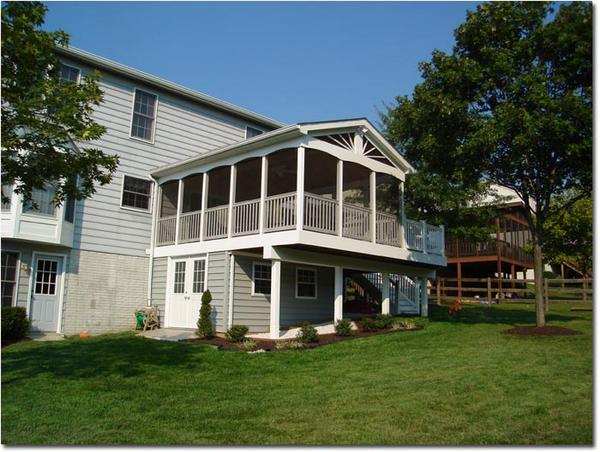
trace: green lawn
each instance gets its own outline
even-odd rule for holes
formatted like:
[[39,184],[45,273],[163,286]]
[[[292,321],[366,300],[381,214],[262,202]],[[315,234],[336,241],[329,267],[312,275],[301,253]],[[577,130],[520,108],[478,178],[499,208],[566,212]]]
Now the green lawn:
[[8,444],[434,444],[592,444],[592,317],[590,312],[570,312],[569,306],[553,304],[548,323],[570,327],[584,333],[578,336],[529,338],[505,336],[500,332],[516,324],[533,323],[533,305],[502,305],[498,307],[468,306],[452,320],[443,309],[433,309],[428,327],[422,331],[402,332],[338,343],[313,350],[256,354],[217,351],[207,346],[158,342],[125,334],[52,342],[19,343],[2,349],[2,442]]

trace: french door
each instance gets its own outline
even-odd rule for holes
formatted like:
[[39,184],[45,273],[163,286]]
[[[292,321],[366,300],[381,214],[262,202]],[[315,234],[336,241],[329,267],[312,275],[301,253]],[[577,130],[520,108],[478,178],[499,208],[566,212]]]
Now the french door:
[[171,262],[171,269],[169,306],[168,323],[168,327],[191,328],[196,328],[201,304],[201,298],[203,293],[206,289],[207,273],[206,268],[206,258],[191,257],[193,258],[173,259]]

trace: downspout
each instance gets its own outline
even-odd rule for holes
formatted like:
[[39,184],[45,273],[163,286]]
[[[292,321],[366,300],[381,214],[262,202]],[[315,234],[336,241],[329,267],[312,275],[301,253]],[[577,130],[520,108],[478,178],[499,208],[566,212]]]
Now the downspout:
[[152,208],[151,236],[150,251],[148,272],[147,291],[147,306],[152,306],[152,289],[153,267],[155,244],[155,239],[156,223],[158,204],[158,198],[159,188],[158,181],[150,174],[150,178],[154,184]]
[[233,324],[233,307],[234,285],[234,276],[235,258],[234,254],[230,251],[228,252],[230,258],[229,271],[229,291],[228,298],[229,296],[228,305],[228,328],[231,328]]

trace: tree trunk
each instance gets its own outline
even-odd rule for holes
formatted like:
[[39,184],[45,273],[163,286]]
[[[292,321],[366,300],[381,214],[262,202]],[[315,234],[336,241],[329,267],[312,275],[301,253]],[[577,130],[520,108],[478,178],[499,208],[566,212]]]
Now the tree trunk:
[[545,326],[544,296],[543,257],[541,245],[537,241],[534,245],[534,269],[535,291],[536,324],[537,327],[541,327]]

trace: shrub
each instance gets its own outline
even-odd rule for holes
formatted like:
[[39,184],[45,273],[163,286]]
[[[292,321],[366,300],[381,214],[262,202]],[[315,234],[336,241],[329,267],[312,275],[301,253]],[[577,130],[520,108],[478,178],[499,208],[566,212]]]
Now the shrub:
[[370,317],[366,317],[361,319],[357,322],[360,329],[365,332],[369,332],[378,330],[377,321],[376,323],[375,318]]
[[292,350],[303,349],[305,346],[305,344],[299,340],[288,340],[284,341],[279,341],[275,343],[275,348],[278,350]]
[[206,290],[203,294],[201,299],[202,303],[200,310],[200,316],[197,325],[198,329],[196,333],[200,338],[212,338],[214,335],[214,328],[212,324],[211,315],[212,310],[210,304],[212,300],[212,296],[209,290]]
[[350,336],[352,333],[351,322],[346,319],[342,319],[335,323],[335,332],[337,336]]
[[374,321],[375,321],[375,325],[377,329],[391,329],[394,323],[394,319],[391,315],[387,314],[378,314],[377,316],[376,314]]
[[237,344],[237,346],[240,350],[247,351],[253,351],[257,348],[258,344],[252,339],[247,338]]
[[403,318],[395,319],[394,329],[411,329],[424,328],[428,323],[428,319],[423,317],[405,317]]
[[27,317],[25,308],[21,307],[2,307],[1,312],[1,318],[2,340],[18,340],[27,336],[30,330],[30,323]]
[[227,331],[225,335],[225,339],[230,342],[239,343],[244,341],[245,337],[249,330],[247,326],[243,325],[232,325]]
[[319,340],[316,328],[307,322],[303,322],[300,327],[300,329],[297,335],[297,339],[301,342],[305,344],[318,342]]

